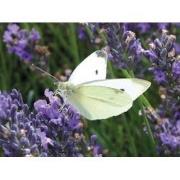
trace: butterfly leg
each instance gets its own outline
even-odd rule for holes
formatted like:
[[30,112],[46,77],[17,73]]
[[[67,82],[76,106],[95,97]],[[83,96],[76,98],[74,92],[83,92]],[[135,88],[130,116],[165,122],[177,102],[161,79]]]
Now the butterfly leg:
[[63,112],[64,108],[66,104],[64,102],[60,108],[59,107],[59,112]]
[[[62,98],[62,91],[58,89],[54,92],[55,97],[56,96],[61,96]],[[64,98],[63,97],[63,101],[64,101],[60,108],[59,109],[60,112],[62,112],[66,104],[66,102]]]
[[69,106],[65,108],[66,103],[65,103],[60,107],[59,111],[61,114],[62,112],[66,120],[67,119],[68,120],[69,119],[68,114],[69,109],[70,107]]
[[[66,98],[63,98],[63,102],[64,101],[62,105],[59,109],[59,112],[64,114],[65,118],[68,119],[68,116],[65,114],[69,111],[69,107],[68,105],[66,109],[65,106],[67,105],[66,100]],[[63,97],[62,95],[62,93],[63,95],[62,90],[57,89],[54,94],[55,94],[55,96],[59,95]]]

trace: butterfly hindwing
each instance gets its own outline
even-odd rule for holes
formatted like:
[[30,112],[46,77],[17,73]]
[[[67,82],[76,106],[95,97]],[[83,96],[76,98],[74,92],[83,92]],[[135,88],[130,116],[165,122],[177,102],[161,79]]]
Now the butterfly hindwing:
[[132,100],[128,94],[120,90],[115,89],[106,87],[98,86],[80,86],[76,88],[75,88],[73,92],[68,98],[68,100],[77,110],[81,114],[88,119],[92,120],[101,119],[105,119],[112,116],[116,116],[122,113],[127,111],[132,105]]
[[145,80],[134,78],[124,78],[120,79],[111,79],[96,81],[90,82],[85,83],[84,85],[89,86],[97,86],[108,87],[118,89],[124,91],[131,96],[132,100],[135,100],[137,98],[147,90],[151,84],[150,82]]

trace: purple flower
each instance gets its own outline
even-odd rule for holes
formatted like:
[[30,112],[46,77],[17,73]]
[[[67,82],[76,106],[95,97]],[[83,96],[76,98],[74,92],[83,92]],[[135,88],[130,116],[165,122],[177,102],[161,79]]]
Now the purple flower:
[[164,155],[177,155],[180,147],[180,102],[178,99],[180,92],[180,65],[179,56],[176,57],[176,53],[174,48],[175,40],[176,39],[174,35],[169,35],[167,31],[163,30],[159,38],[157,38],[150,44],[150,48],[143,53],[150,61],[152,63],[150,68],[154,76],[155,81],[160,85],[159,94],[160,92],[161,101],[159,105],[149,117],[149,118],[154,124],[154,136],[159,140],[159,144],[160,153]]
[[157,23],[157,25],[160,30],[167,29],[167,28],[169,24],[170,23]]
[[35,50],[36,44],[40,39],[41,38],[39,32],[34,29],[33,29],[30,31],[24,29],[20,29],[20,28],[18,25],[14,24],[9,24],[6,31],[5,31],[3,36],[3,40],[5,43],[9,53],[12,53],[16,55],[21,59],[26,61],[30,61],[32,60],[35,53]]
[[176,60],[175,62],[174,60],[172,67],[172,71],[175,77],[180,78],[180,60]]
[[87,35],[85,31],[85,28],[83,26],[79,26],[78,29],[78,38],[81,40],[85,39]]
[[145,57],[146,57],[152,62],[154,62],[158,60],[158,55],[155,53],[157,52],[155,52],[151,49],[147,50],[145,50],[144,53]]
[[150,26],[152,26],[151,23],[124,23],[125,27],[126,30],[129,31],[133,31],[139,33],[148,33],[149,31],[152,27]]
[[11,36],[15,36],[18,32],[19,30],[19,26],[15,24],[9,24],[7,28],[7,31],[5,31],[4,41],[7,42],[8,42],[12,41],[13,37]]
[[34,29],[32,29],[29,34],[29,38],[30,40],[35,42],[40,40],[41,38],[40,33]]
[[97,136],[96,135],[92,135],[91,137],[90,146],[92,148],[93,154],[95,157],[102,156],[102,149],[100,145],[98,144],[97,140]]
[[[3,150],[3,156],[41,156],[43,152],[43,149],[41,149],[41,143],[39,138],[36,133],[36,130],[33,124],[34,119],[35,121],[35,116],[29,112],[29,109],[27,105],[23,103],[22,97],[21,96],[18,91],[14,90],[13,89],[11,93],[1,92],[0,93],[0,100],[1,98],[0,105],[0,146]],[[4,112],[3,114],[1,113]]]
[[180,130],[180,109],[174,113],[174,119],[177,121],[178,125],[177,123],[178,127],[178,130]]
[[174,46],[175,40],[175,36],[173,35],[168,35],[167,31],[165,30],[163,30],[161,35],[160,38],[156,38],[154,41],[149,44],[149,49],[144,51],[143,53],[146,58],[149,59],[152,64],[150,69],[152,70],[154,77],[155,81],[159,84],[162,84],[171,79],[171,74],[168,73],[168,74],[164,72],[169,72],[173,70],[171,70],[172,64],[170,64],[174,61],[175,51]]
[[31,112],[26,104],[24,104],[21,96],[19,92],[15,90],[11,90],[13,91],[9,93],[4,92],[0,92],[0,147],[3,151],[3,156],[102,156],[101,148],[98,143],[94,141],[89,149],[89,142],[85,138],[83,131],[83,126],[80,120],[80,116],[70,107],[65,106],[63,111],[59,111],[62,105],[61,99],[54,95],[52,91],[45,90],[46,101],[45,99],[39,100],[34,103],[35,110]]
[[[121,24],[117,23],[96,23],[92,24],[88,24],[90,28],[91,28],[93,33],[98,31],[103,32],[106,34],[107,39],[107,45],[110,52],[111,60],[116,67],[121,69],[122,68],[128,69],[126,68],[134,69],[138,67],[140,69],[141,58],[144,50],[143,49],[139,40],[138,38],[137,40],[134,32],[125,30],[125,26]],[[98,29],[95,32],[94,29]]]
[[138,31],[142,33],[146,33],[150,30],[151,26],[150,23],[138,23],[137,25]]
[[169,146],[174,149],[178,147],[177,146],[179,145],[179,143],[178,139],[174,136],[168,133],[160,133],[160,138],[164,146],[165,145]]
[[155,81],[159,84],[165,83],[166,81],[166,77],[165,72],[164,72],[160,69],[156,69],[153,71],[154,75]]
[[174,47],[177,54],[180,54],[180,43],[174,43]]
[[48,150],[48,145],[49,145],[53,146],[53,142],[52,139],[51,139],[48,137],[47,137],[45,132],[43,132],[39,129],[37,129],[37,133],[41,140],[42,145],[45,150]]
[[124,23],[126,30],[129,30],[137,33],[138,34],[150,33],[154,30],[155,31],[159,30],[163,30],[171,27],[172,24],[170,23]]

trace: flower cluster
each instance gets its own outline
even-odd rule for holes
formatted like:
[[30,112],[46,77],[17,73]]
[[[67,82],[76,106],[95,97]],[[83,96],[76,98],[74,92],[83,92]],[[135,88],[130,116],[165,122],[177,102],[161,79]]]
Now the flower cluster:
[[[110,52],[113,58],[112,59],[113,63],[119,68],[130,68],[134,69],[136,65],[140,62],[143,50],[143,49],[139,40],[140,39],[136,39],[135,35],[136,34],[131,31],[125,31],[123,26],[121,29],[120,25],[118,25],[114,24],[114,25],[108,27],[107,30],[107,34],[108,38],[107,38],[109,49],[110,47]],[[121,30],[122,28],[122,32]]]
[[[151,69],[154,74],[155,80],[157,82],[160,84],[164,84],[169,81],[167,80],[170,78],[170,79],[172,78],[172,74],[166,72],[172,71],[172,64],[175,63],[176,63],[175,58],[175,47],[174,49],[175,36],[173,35],[167,35],[167,31],[163,29],[161,37],[154,40],[154,42],[150,43],[150,47],[148,50],[144,51],[144,55],[151,61],[152,67]],[[169,77],[167,77],[168,75]]]
[[144,49],[142,48],[141,43],[139,39],[136,39],[135,33],[131,31],[126,30],[124,25],[119,23],[98,23],[94,24],[89,24],[89,26],[92,30],[92,32],[96,32],[95,29],[99,29],[98,31],[100,32],[104,32],[104,36],[106,37],[106,42],[105,42],[108,47],[109,51],[110,51],[109,58],[117,68],[121,68],[125,69],[129,68],[134,70],[138,67],[140,70],[140,64],[142,57]]
[[45,95],[47,100],[44,99],[36,101],[34,104],[35,111],[31,112],[26,104],[24,104],[20,93],[16,90],[12,90],[10,93],[0,92],[0,148],[2,148],[3,156],[61,156],[102,156],[101,146],[97,143],[97,139],[94,134],[88,143],[83,133],[83,124],[80,120],[79,114],[76,113],[72,108],[67,106],[60,111],[59,110],[63,103],[61,99],[56,96],[49,90],[45,90]]
[[139,34],[147,33],[154,29],[155,30],[161,30],[169,28],[169,27],[173,25],[170,23],[124,23],[126,30],[130,30]]
[[[139,35],[139,36],[143,34],[147,34],[149,35],[148,39],[149,39],[154,36],[157,36],[159,32],[160,32],[167,29],[171,32],[175,32],[176,30],[180,25],[179,23],[125,23],[123,24],[127,32],[128,31],[132,31]],[[174,42],[174,47],[176,51],[176,53],[180,53],[180,45],[177,41],[175,44]],[[151,32],[153,31],[153,33],[149,33]]]
[[7,29],[4,33],[3,39],[7,46],[8,50],[9,53],[13,53],[20,57],[21,59],[29,61],[32,60],[32,52],[36,43],[36,42],[40,40],[40,34],[34,29],[33,29],[30,31],[28,31],[24,29],[19,29],[21,28],[17,25],[15,24],[11,24],[9,25],[8,25]]
[[[159,85],[159,92],[161,99],[161,104],[157,107],[156,111],[151,113],[150,119],[157,124],[154,127],[155,136],[159,139],[161,147],[160,151],[166,154],[171,153],[175,153],[177,154],[180,147],[180,100],[179,102],[180,94],[180,57],[176,54],[174,45],[176,37],[173,35],[168,35],[168,32],[165,30],[163,30],[161,36],[150,43],[150,47],[148,50],[144,51],[144,55],[150,60],[151,64],[150,70],[153,72],[155,82]],[[154,113],[157,115],[154,117]]]
[[[6,44],[7,49],[10,54],[14,54],[16,55],[22,60],[28,63],[31,62],[31,63],[35,63],[36,65],[40,65],[41,67],[47,64],[47,58],[49,55],[50,54],[47,47],[39,44],[40,42],[41,37],[39,32],[34,29],[33,29],[30,31],[26,29],[22,29],[16,24],[9,24],[6,31],[5,31],[3,36],[3,40]],[[38,63],[37,61],[38,59]]]

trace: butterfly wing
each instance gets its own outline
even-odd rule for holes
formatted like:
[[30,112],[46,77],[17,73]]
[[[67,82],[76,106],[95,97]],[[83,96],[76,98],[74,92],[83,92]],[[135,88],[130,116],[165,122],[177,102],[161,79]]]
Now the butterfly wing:
[[126,92],[119,90],[111,88],[99,86],[79,86],[74,89],[72,94],[67,99],[69,102],[78,112],[89,120],[104,119],[114,116],[116,116],[122,113],[127,111],[132,105],[132,101],[133,102],[131,98]]
[[107,59],[107,53],[103,50],[99,50],[97,51],[96,51],[90,55],[82,62],[78,65],[71,75],[69,79],[69,82],[75,85],[77,85],[86,82],[90,81],[101,80],[106,79]]
[[121,79],[113,79],[98,81],[88,82],[83,85],[88,86],[99,86],[108,87],[112,88],[119,89],[126,92],[131,97],[133,101],[137,98],[142,94],[150,87],[151,83],[148,81],[136,78],[123,78]]

